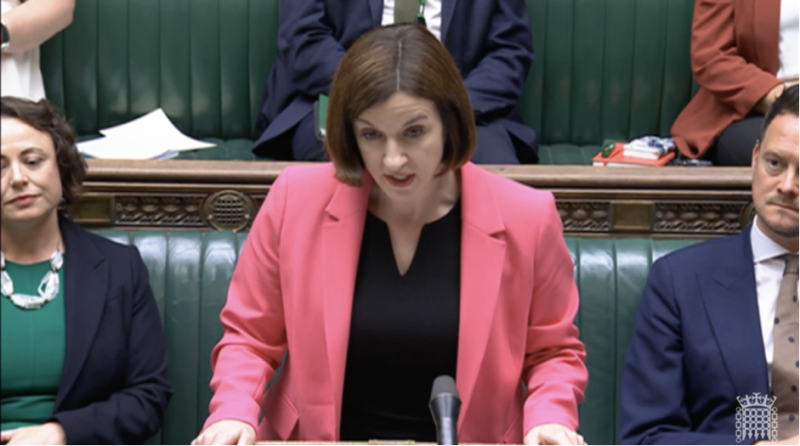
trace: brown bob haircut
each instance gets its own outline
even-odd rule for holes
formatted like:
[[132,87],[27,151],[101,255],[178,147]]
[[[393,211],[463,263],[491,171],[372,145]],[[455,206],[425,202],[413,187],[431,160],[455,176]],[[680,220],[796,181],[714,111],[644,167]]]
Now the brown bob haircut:
[[358,186],[362,184],[364,168],[352,124],[366,109],[389,99],[396,91],[432,101],[436,106],[442,120],[445,136],[442,164],[439,175],[460,167],[470,159],[475,149],[476,139],[475,121],[469,98],[460,73],[448,51],[426,28],[418,25],[403,24],[376,28],[363,35],[348,49],[339,66],[331,85],[326,127],[326,148],[335,166],[337,179],[347,184]]
[[77,138],[75,131],[62,114],[46,98],[35,102],[17,97],[3,96],[0,100],[0,117],[5,118],[12,118],[17,119],[36,129],[49,135],[53,141],[63,195],[63,204],[68,205],[74,202],[79,198],[82,191],[82,184],[86,174],[86,162],[77,149],[75,145]]

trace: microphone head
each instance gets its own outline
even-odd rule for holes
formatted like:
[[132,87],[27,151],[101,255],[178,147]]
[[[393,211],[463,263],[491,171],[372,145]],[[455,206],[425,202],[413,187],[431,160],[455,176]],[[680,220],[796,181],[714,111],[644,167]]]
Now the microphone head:
[[445,395],[454,397],[460,400],[459,396],[454,379],[447,375],[441,375],[435,379],[433,384],[431,396],[431,400],[435,399],[436,397]]

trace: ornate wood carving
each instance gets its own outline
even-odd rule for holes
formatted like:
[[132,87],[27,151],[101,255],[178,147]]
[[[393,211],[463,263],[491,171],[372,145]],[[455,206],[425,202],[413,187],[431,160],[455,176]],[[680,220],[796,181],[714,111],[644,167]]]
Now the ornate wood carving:
[[756,214],[756,211],[753,203],[749,202],[742,210],[740,217],[740,227],[743,228],[749,225],[753,220]]
[[[751,172],[749,168],[599,168],[588,166],[485,166],[488,170],[524,184],[553,192],[565,232],[571,235],[608,236],[617,233],[634,233],[659,237],[707,237],[736,233],[750,222],[753,213],[750,201],[750,184]],[[71,208],[71,213],[79,223],[92,226],[216,229],[248,229],[271,185],[284,168],[295,163],[222,161],[132,161],[88,160],[89,169],[85,188],[88,194]]]
[[226,230],[239,231],[248,227],[255,216],[257,211],[254,200],[245,194],[234,190],[227,189],[215,193],[211,195],[204,200],[202,208],[202,213],[203,217],[208,224],[215,229],[220,230]]
[[194,227],[201,228],[207,226],[198,212],[205,195],[145,195],[141,196],[121,195],[114,197],[116,214],[114,220],[116,226]]
[[557,206],[566,233],[576,234],[587,233],[612,233],[627,232],[680,235],[724,235],[736,233],[749,224],[754,214],[752,204],[744,201],[736,202],[706,202],[702,201],[686,202],[652,201],[593,201],[559,200]]
[[748,218],[743,220],[743,216],[748,206],[748,202],[687,202],[663,202],[656,204],[656,222],[654,230],[658,232],[706,233],[711,234],[729,234],[738,232],[742,229],[744,221],[749,222]]
[[610,202],[606,201],[599,201],[595,202],[587,201],[557,201],[557,208],[563,224],[565,232],[592,232],[597,233],[608,232],[610,227],[609,212]]

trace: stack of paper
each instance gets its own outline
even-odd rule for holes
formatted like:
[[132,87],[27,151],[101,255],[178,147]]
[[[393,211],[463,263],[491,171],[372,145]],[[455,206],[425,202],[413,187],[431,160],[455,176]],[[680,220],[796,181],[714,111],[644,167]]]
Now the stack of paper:
[[127,123],[101,130],[102,137],[76,144],[81,153],[95,158],[110,159],[165,159],[177,156],[180,151],[193,150],[215,147],[215,145],[190,138],[182,133],[171,122],[161,108]]
[[666,138],[650,136],[644,136],[636,139],[624,145],[624,156],[652,160],[656,160],[660,159],[669,153],[677,150],[674,141],[670,138]]

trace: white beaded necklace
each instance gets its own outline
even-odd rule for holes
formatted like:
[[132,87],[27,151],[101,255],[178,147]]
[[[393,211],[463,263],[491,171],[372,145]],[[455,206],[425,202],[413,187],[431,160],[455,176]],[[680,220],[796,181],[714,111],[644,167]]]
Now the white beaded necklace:
[[2,271],[2,295],[9,298],[16,306],[26,310],[33,310],[41,308],[44,304],[54,299],[57,295],[59,290],[60,284],[58,272],[63,264],[63,255],[57,248],[50,258],[50,269],[43,277],[38,288],[39,296],[28,295],[24,294],[15,294],[14,289],[13,282],[7,272],[5,258],[4,254],[0,251],[0,268]]

